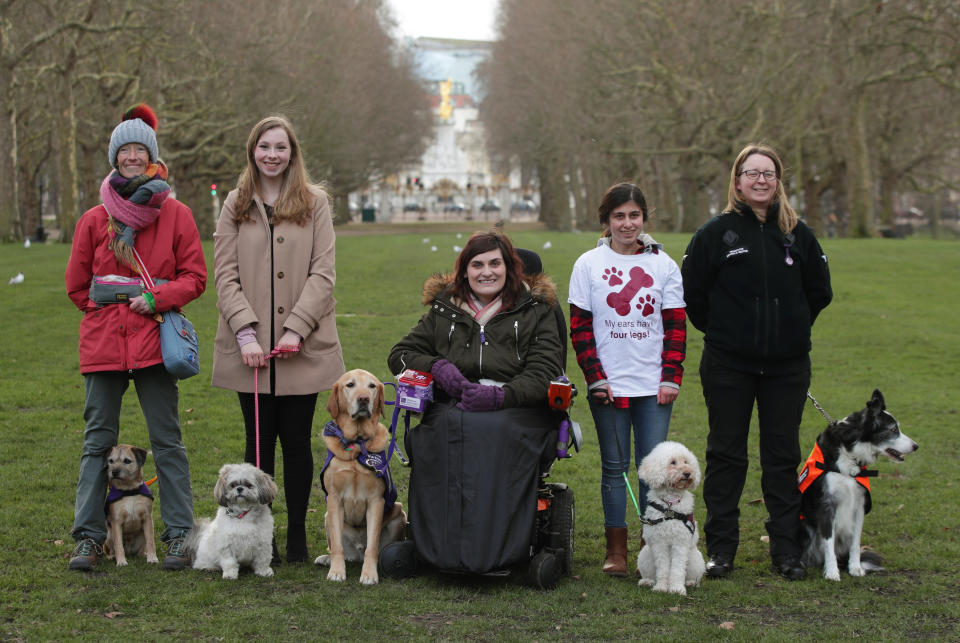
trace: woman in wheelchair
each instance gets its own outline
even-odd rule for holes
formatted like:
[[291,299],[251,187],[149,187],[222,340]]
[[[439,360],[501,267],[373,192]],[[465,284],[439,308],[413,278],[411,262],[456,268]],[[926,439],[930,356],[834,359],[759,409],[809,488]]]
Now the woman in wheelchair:
[[551,381],[562,374],[562,348],[554,309],[557,301],[556,286],[544,275],[524,276],[522,263],[509,239],[498,231],[475,233],[458,256],[452,274],[434,275],[424,285],[422,302],[429,308],[414,328],[393,348],[387,362],[395,375],[409,368],[434,375],[434,401],[425,412],[420,424],[405,435],[406,448],[412,464],[409,495],[410,530],[419,559],[441,569],[483,574],[528,560],[534,536],[538,475],[549,466],[556,455],[557,416],[548,406],[547,390]]

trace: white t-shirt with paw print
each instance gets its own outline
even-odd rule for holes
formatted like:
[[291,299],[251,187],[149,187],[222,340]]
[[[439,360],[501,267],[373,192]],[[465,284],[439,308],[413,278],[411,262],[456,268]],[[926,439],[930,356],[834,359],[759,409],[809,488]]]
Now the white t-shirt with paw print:
[[684,308],[681,273],[678,266],[654,241],[639,254],[627,255],[616,253],[604,242],[579,257],[572,270],[569,287],[568,302],[592,313],[597,352],[613,394],[618,397],[634,397],[656,395],[660,383],[664,332],[661,314],[661,308]]

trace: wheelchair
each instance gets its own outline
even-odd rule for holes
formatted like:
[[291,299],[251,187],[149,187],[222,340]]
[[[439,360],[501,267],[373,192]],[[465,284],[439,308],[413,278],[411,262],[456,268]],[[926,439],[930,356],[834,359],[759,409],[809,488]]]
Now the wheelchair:
[[[469,413],[456,408],[454,401],[441,399],[428,406],[416,428],[408,428],[411,409],[407,409],[404,443],[411,467],[409,491],[406,506],[408,514],[407,539],[385,546],[379,555],[379,572],[386,577],[403,578],[425,568],[447,573],[505,577],[522,571],[528,584],[541,589],[553,589],[563,576],[570,576],[573,568],[575,505],[573,490],[563,483],[547,482],[554,464],[579,450],[582,440],[578,426],[568,417],[562,398],[551,399],[551,408],[504,409],[485,413]],[[564,377],[553,384],[568,387],[567,406],[575,390]],[[394,429],[402,396],[398,394],[394,415]]]

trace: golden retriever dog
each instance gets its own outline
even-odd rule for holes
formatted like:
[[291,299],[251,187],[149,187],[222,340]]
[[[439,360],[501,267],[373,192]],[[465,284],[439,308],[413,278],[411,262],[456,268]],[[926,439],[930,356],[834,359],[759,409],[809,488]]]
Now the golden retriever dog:
[[384,412],[384,386],[375,376],[364,370],[356,369],[343,374],[333,386],[327,408],[333,420],[324,430],[323,440],[329,453],[320,478],[327,497],[325,525],[329,554],[317,557],[314,564],[329,566],[328,581],[342,581],[346,579],[345,561],[363,562],[360,578],[361,584],[370,585],[378,583],[377,559],[381,548],[401,538],[406,524],[406,516],[400,503],[392,503],[395,493],[386,460],[390,437],[387,429],[380,422]]
[[115,558],[117,566],[128,565],[127,556],[135,556],[142,553],[148,563],[158,563],[152,514],[153,497],[143,481],[142,468],[148,452],[143,448],[126,444],[118,444],[108,452],[106,463],[109,487],[106,503],[108,523],[108,531],[104,546],[106,558]]

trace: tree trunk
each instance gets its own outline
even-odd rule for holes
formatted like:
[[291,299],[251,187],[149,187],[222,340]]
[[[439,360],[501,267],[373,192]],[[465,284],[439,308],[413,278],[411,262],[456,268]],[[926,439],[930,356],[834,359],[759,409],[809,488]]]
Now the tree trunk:
[[895,224],[894,202],[895,198],[896,178],[894,172],[887,163],[883,163],[880,172],[879,191],[880,223],[885,226],[893,227]]
[[331,194],[332,199],[331,206],[333,210],[333,223],[336,225],[345,224],[350,222],[349,202],[348,192],[338,189]]
[[0,193],[7,196],[0,198],[0,240],[16,238],[17,233],[18,207],[17,199],[8,197],[16,194],[17,187],[16,183],[16,112],[13,93],[13,72],[6,64],[0,64]]
[[571,227],[569,200],[566,183],[560,164],[543,158],[538,165],[538,173],[541,183],[541,197],[540,220],[549,230],[560,231],[569,231]]
[[60,233],[59,241],[71,244],[75,227],[80,214],[79,209],[80,200],[79,191],[79,181],[77,161],[77,129],[74,91],[70,78],[65,75],[62,79],[63,87],[64,111],[59,122],[59,136],[60,140],[59,151],[60,219],[59,223]]
[[945,194],[945,190],[939,189],[934,193],[933,207],[929,215],[930,234],[933,239],[939,238],[940,218]]
[[806,167],[802,174],[801,185],[805,208],[804,217],[807,224],[811,227],[818,238],[822,238],[824,231],[823,218],[820,200],[820,191],[819,182],[815,180],[813,171]]
[[865,92],[861,91],[858,97],[853,114],[854,120],[852,131],[855,137],[854,144],[850,147],[854,157],[849,165],[853,170],[853,176],[851,200],[851,236],[862,238],[872,236],[875,217],[872,195],[872,179],[870,167],[870,158],[868,138],[867,134],[868,100]]
[[685,158],[680,161],[681,175],[679,185],[688,187],[679,194],[681,203],[679,215],[681,219],[679,232],[695,232],[709,217],[709,205],[707,199],[707,192],[699,177],[699,173],[696,167],[697,160],[693,158]]

